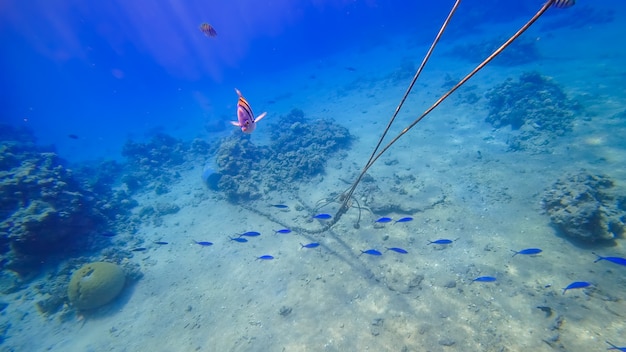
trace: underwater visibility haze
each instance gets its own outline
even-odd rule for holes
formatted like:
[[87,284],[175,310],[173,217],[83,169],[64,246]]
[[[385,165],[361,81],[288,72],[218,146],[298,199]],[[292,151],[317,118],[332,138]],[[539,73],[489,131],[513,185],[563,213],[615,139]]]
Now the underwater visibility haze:
[[622,1],[526,0],[518,1],[236,0],[227,2],[181,1],[28,1],[0,0],[1,72],[0,90],[0,349],[6,351],[579,351],[626,350],[626,87],[626,49],[618,38],[626,37],[626,6]]

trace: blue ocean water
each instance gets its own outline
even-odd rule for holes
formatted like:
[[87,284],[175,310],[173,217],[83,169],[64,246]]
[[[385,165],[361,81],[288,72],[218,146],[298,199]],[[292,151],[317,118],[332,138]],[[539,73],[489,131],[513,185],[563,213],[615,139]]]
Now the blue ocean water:
[[[10,350],[316,350],[491,351],[546,350],[588,351],[626,345],[624,290],[624,232],[626,228],[626,144],[621,137],[626,130],[625,50],[619,41],[626,33],[624,2],[577,2],[573,7],[549,8],[531,28],[383,154],[360,180],[359,175],[454,2],[450,1],[174,1],[5,1],[0,2],[2,132],[0,238],[2,256],[0,346]],[[537,12],[543,1],[462,1],[382,146],[418,117]],[[126,274],[124,289],[94,309],[72,294],[73,278],[81,266],[100,261],[116,263]],[[251,135],[233,126],[239,101],[235,89],[240,90],[255,114],[268,113]],[[203,22],[215,29],[215,37],[202,32]]]
[[[253,1],[232,2],[228,4],[209,4],[199,1],[157,4],[114,2],[87,5],[81,2],[29,2],[5,1],[2,13],[2,63],[3,76],[2,121],[31,128],[41,144],[54,144],[68,159],[119,158],[122,144],[129,138],[143,138],[148,131],[166,130],[172,135],[189,138],[203,135],[198,126],[205,120],[222,119],[232,116],[233,87],[238,87],[249,95],[271,89],[272,82],[258,82],[304,63],[327,60],[330,55],[349,50],[362,50],[379,45],[396,35],[410,35],[416,43],[429,43],[451,5],[439,2],[373,1],[341,2],[327,1],[295,3],[288,1],[257,2]],[[537,5],[529,0],[514,5],[491,2],[463,4],[472,17],[484,15],[475,22],[501,22],[529,13]],[[197,29],[202,22],[210,22],[218,31],[217,38],[207,38]],[[462,35],[464,22],[451,24],[450,30]],[[82,137],[80,142],[66,139],[69,133]]]

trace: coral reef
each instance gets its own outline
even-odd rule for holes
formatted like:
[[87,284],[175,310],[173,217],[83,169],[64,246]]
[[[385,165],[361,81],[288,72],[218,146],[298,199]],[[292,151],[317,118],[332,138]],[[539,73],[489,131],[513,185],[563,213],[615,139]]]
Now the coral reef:
[[80,310],[89,310],[97,308],[108,303],[118,296],[124,287],[126,280],[125,274],[121,267],[115,264],[106,262],[93,262],[85,265],[72,274],[68,288],[68,297],[73,306]]
[[327,158],[340,150],[348,148],[353,138],[345,127],[339,125],[328,119],[319,119],[311,121],[306,118],[301,110],[295,108],[288,115],[280,117],[274,124],[270,126],[272,156],[267,167],[275,172],[272,178],[278,184],[289,182],[305,180],[324,171]]
[[169,193],[169,187],[174,181],[180,178],[179,169],[187,162],[199,157],[205,157],[214,151],[215,147],[204,141],[197,139],[189,143],[183,141],[162,133],[158,133],[146,142],[127,141],[122,150],[122,154],[126,159],[126,171],[122,181],[131,194],[141,191],[153,191],[157,194]]
[[[37,272],[42,262],[46,262],[52,256],[71,253],[88,247],[93,243],[91,234],[109,229],[117,221],[133,206],[133,202],[128,200],[126,194],[113,192],[111,188],[112,176],[108,176],[80,179],[72,170],[67,167],[67,163],[50,150],[37,147],[30,132],[16,129],[3,124],[0,148],[2,152],[0,163],[3,167],[0,172],[0,254],[4,269],[12,270],[24,278]],[[110,166],[100,168],[104,174],[108,171],[115,173],[116,167]],[[15,283],[9,287],[20,287],[8,272],[2,275]],[[81,174],[87,174],[84,169]]]
[[126,286],[130,285],[142,278],[143,274],[138,263],[129,260],[133,255],[131,251],[113,247],[106,248],[98,255],[90,257],[79,257],[70,259],[65,262],[60,264],[58,268],[47,273],[44,279],[31,286],[38,295],[35,305],[40,314],[50,316],[57,313],[60,320],[66,320],[72,318],[76,313],[74,306],[70,306],[71,302],[68,293],[72,276],[89,263],[104,262],[115,264],[124,271]]
[[556,181],[551,188],[546,191],[543,197],[543,207],[553,223],[564,235],[576,240],[587,242],[592,242],[610,240],[622,236],[625,230],[626,214],[626,196],[618,194],[614,188],[614,183],[610,178],[604,175],[594,175],[582,170],[577,173],[568,175]]
[[[261,191],[259,184],[262,176],[260,172],[262,168],[261,163],[269,153],[268,149],[257,146],[251,142],[250,135],[243,135],[238,132],[236,132],[223,140],[216,154],[217,173],[219,176],[217,182],[217,189],[226,193],[230,200],[234,201],[243,200],[256,199],[260,197]],[[215,179],[215,176],[209,176]]]
[[297,182],[303,182],[316,175],[323,173],[328,158],[341,150],[349,147],[352,137],[347,129],[328,119],[309,120],[301,110],[294,109],[289,114],[279,117],[269,127],[271,142],[269,146],[258,146],[253,143],[249,136],[236,133],[223,140],[216,154],[217,176],[207,174],[206,178],[217,184],[217,189],[226,194],[229,200],[234,201],[257,199],[266,191],[289,185],[295,187]]
[[564,135],[572,129],[573,120],[582,110],[581,106],[576,101],[569,99],[560,87],[550,79],[535,72],[528,72],[521,75],[517,82],[510,79],[492,89],[487,93],[489,113],[485,120],[495,127],[499,128],[510,125],[513,130],[519,130],[519,134],[509,140],[509,150],[516,150],[541,149],[552,141],[555,137]]

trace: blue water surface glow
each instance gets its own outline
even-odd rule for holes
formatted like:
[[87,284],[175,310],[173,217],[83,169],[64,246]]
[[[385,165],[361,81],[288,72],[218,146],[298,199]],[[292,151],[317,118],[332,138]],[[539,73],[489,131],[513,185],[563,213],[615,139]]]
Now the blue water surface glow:
[[[198,0],[174,2],[130,1],[87,2],[76,0],[52,1],[35,0],[31,1],[3,1],[0,13],[0,38],[3,42],[1,59],[2,121],[31,127],[42,144],[53,144],[69,159],[118,158],[121,146],[127,138],[142,139],[148,134],[164,130],[177,137],[196,137],[203,121],[233,117],[235,99],[233,88],[238,87],[248,96],[268,87],[266,82],[251,83],[258,77],[308,61],[322,60],[331,53],[356,47],[374,45],[393,33],[413,32],[419,41],[431,36],[433,29],[421,30],[444,15],[448,5],[427,3],[434,8],[423,9],[425,4],[397,1],[384,2],[372,1],[247,1],[207,2]],[[216,38],[206,38],[197,27],[204,22],[210,23],[219,32]],[[66,140],[69,133],[79,136],[79,142]]]

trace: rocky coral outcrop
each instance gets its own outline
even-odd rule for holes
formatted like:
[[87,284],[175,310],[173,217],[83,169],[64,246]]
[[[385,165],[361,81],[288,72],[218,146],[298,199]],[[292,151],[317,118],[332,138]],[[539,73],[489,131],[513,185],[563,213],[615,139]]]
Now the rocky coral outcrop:
[[496,128],[508,126],[519,132],[508,140],[509,149],[513,151],[520,150],[527,150],[540,152],[546,149],[553,139],[571,131],[575,117],[583,111],[580,104],[573,100],[568,98],[560,86],[547,77],[543,76],[536,72],[528,72],[521,75],[518,81],[508,79],[503,83],[495,87],[487,93],[489,113],[485,120]]
[[215,151],[215,146],[201,140],[197,139],[189,143],[165,134],[159,133],[146,142],[127,141],[122,150],[122,154],[126,159],[126,168],[122,181],[131,194],[140,191],[154,191],[158,194],[169,193],[169,186],[180,178],[179,170],[186,163],[200,157],[205,158],[209,154]]
[[0,147],[3,151],[0,163],[3,167],[0,171],[0,254],[4,267],[22,275],[36,272],[41,263],[51,256],[67,253],[88,247],[95,232],[104,231],[123,215],[132,205],[124,195],[113,192],[108,182],[81,179],[51,150],[36,146],[33,135],[6,125],[0,127],[3,132]]
[[594,175],[582,169],[580,172],[568,175],[556,181],[545,193],[543,197],[543,207],[549,216],[552,222],[564,235],[576,240],[591,242],[612,240],[623,235],[626,228],[626,196],[618,193],[612,180],[607,175]]
[[[274,123],[268,126],[271,143],[267,146],[256,146],[249,137],[238,132],[222,141],[216,156],[216,173],[219,179],[217,189],[225,193],[231,201],[258,199],[265,191],[290,186],[294,187],[299,182],[307,181],[313,176],[323,173],[328,158],[340,151],[349,147],[353,137],[346,128],[337,124],[332,119],[319,119],[313,120],[306,118],[301,110],[294,109],[289,114],[276,118]],[[215,183],[216,178],[212,174],[211,177]]]

